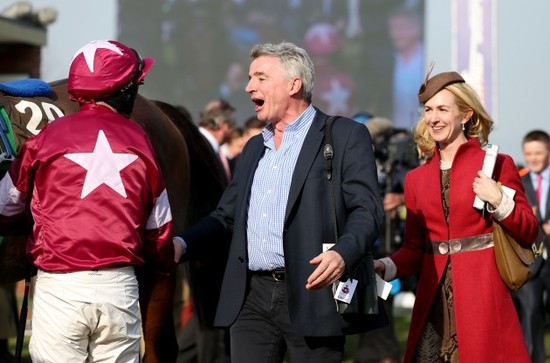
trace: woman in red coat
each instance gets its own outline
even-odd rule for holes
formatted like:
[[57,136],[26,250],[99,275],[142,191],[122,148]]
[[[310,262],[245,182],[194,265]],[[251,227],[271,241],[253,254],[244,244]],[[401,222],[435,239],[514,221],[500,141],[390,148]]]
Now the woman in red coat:
[[[529,358],[511,297],[499,274],[495,261],[492,236],[492,220],[497,220],[513,237],[526,243],[532,243],[537,237],[537,221],[526,199],[516,165],[509,155],[498,154],[493,180],[481,171],[485,152],[481,147],[487,143],[493,124],[475,92],[457,72],[445,72],[428,79],[420,89],[418,99],[424,106],[424,112],[415,131],[415,138],[420,155],[427,160],[425,164],[408,173],[405,182],[405,198],[407,215],[404,245],[392,256],[375,261],[375,267],[385,280],[420,273],[404,362],[516,362],[529,362]],[[476,195],[486,202],[485,210],[474,209],[473,204]],[[502,192],[495,179],[516,193]]]

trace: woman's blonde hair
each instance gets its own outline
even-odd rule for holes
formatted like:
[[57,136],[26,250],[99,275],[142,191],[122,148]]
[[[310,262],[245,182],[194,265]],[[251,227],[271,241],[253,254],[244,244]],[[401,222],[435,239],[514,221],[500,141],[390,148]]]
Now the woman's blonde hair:
[[[478,95],[472,87],[466,83],[453,83],[443,88],[454,94],[456,103],[461,113],[465,113],[472,109],[472,117],[464,124],[465,128],[464,133],[467,138],[477,138],[482,146],[487,144],[489,135],[493,128],[494,123],[483,106]],[[416,125],[414,132],[414,137],[420,157],[427,159],[432,158],[436,143],[430,134],[426,123],[424,114],[423,113]]]

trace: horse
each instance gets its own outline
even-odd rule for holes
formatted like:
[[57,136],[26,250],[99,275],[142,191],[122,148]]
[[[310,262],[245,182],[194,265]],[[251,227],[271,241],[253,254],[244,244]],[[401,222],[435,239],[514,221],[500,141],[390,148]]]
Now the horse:
[[[191,171],[191,192],[189,204],[188,224],[192,225],[214,210],[226,186],[225,176],[219,167],[218,157],[194,124],[187,122],[191,117],[186,109],[180,106],[175,106],[159,100],[152,101],[175,123],[187,142],[189,160]],[[229,240],[217,241],[216,251],[201,259],[192,261],[187,261],[184,265],[183,275],[189,284],[194,312],[197,316],[201,329],[208,329],[214,327],[214,319],[225,266],[229,251]]]
[[[156,104],[139,94],[130,118],[142,126],[150,139],[157,157],[165,182],[173,216],[174,232],[182,231],[187,225],[190,190],[190,168],[186,141],[176,124]],[[173,314],[174,295],[176,280],[176,271],[167,275],[162,275],[144,266],[137,269],[140,291],[140,306],[143,322],[143,337],[145,348],[143,362],[172,362],[176,360],[178,347],[175,336]],[[51,93],[47,95],[27,97],[13,96],[0,91],[0,102],[10,117],[15,137],[15,144],[17,150],[28,137],[39,132],[46,124],[63,115],[74,113],[79,109],[79,104],[70,100],[67,90],[67,79],[50,83]],[[28,220],[30,216],[23,216],[19,227],[13,230],[13,235],[7,236],[0,248],[0,283],[12,282],[24,279],[28,269],[25,253],[26,242],[29,230],[23,222]],[[180,124],[190,124],[191,120],[180,120]],[[177,117],[183,117],[181,112]]]

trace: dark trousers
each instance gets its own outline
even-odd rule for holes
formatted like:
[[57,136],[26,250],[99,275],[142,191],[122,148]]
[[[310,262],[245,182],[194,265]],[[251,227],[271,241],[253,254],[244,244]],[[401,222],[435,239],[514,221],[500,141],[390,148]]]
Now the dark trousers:
[[345,336],[325,337],[304,337],[295,334],[291,327],[286,294],[286,283],[282,281],[275,281],[270,275],[264,276],[253,275],[250,282],[250,289],[247,295],[242,309],[236,321],[230,329],[231,347],[231,361],[238,363],[282,363],[288,348],[291,362],[340,363],[343,359]]
[[377,363],[385,359],[390,360],[399,361],[400,359],[399,343],[394,332],[394,320],[392,311],[393,303],[393,296],[383,302],[387,317],[390,324],[381,328],[376,329],[365,332],[359,335],[358,346],[357,346],[355,363]]
[[176,363],[225,363],[229,361],[225,342],[227,331],[226,329],[210,328],[201,328],[197,317],[194,313],[185,326],[177,335],[179,349]]
[[[541,273],[532,280],[528,282],[519,290],[513,294],[514,301],[517,310],[526,344],[533,363],[544,363],[545,359],[544,344],[545,315],[543,299],[544,284]],[[548,264],[546,261],[544,268],[548,269]]]

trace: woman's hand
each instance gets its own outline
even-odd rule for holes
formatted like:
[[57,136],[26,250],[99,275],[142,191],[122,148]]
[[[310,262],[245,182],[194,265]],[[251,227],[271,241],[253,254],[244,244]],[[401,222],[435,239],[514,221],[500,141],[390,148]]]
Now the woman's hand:
[[495,209],[499,206],[502,200],[502,191],[498,184],[491,178],[487,176],[480,170],[478,173],[478,177],[475,178],[472,186],[475,193],[480,199],[491,204]]
[[384,263],[378,260],[374,260],[374,268],[376,272],[377,273],[381,276],[380,277],[384,278],[385,271],[386,267]]

